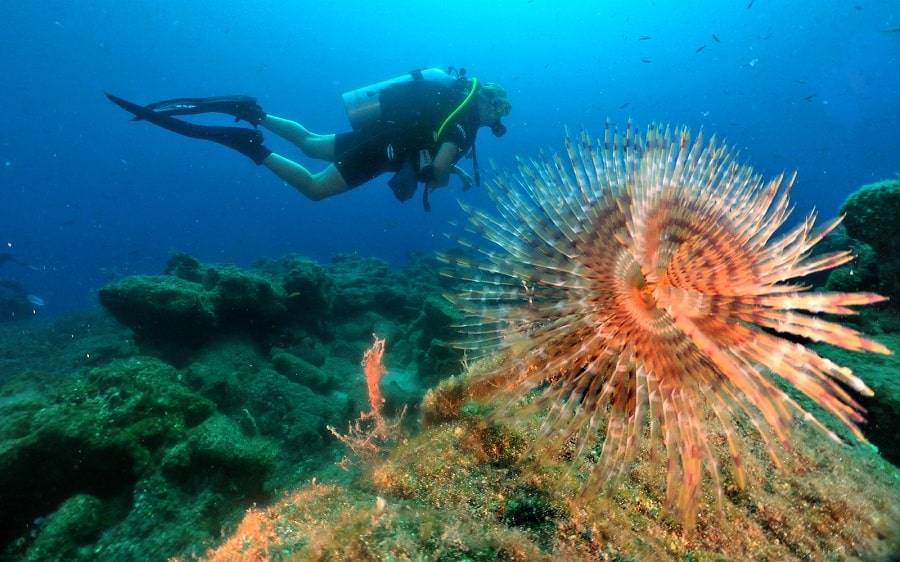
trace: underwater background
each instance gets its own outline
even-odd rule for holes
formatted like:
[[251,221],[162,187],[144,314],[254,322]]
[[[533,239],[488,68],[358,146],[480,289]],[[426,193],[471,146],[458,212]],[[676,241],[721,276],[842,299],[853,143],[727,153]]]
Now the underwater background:
[[[895,356],[821,352],[858,373],[883,401],[864,404],[877,422],[863,428],[874,447],[855,445],[849,462],[811,437],[805,459],[820,459],[816,471],[784,482],[808,503],[813,523],[792,521],[797,502],[777,496],[770,512],[742,496],[735,501],[757,525],[746,527],[737,517],[694,540],[665,518],[656,490],[630,485],[611,503],[608,523],[584,525],[590,517],[566,504],[578,478],[527,464],[534,419],[497,427],[457,377],[473,370],[450,345],[462,316],[442,295],[457,288],[439,270],[434,253],[456,247],[444,234],[467,220],[457,200],[488,210],[494,205],[482,187],[463,193],[457,181],[431,195],[432,213],[424,212],[418,196],[400,205],[387,186],[387,175],[326,201],[310,202],[264,169],[218,145],[185,139],[143,123],[134,123],[102,95],[107,91],[141,103],[182,96],[251,95],[268,111],[323,133],[349,130],[340,94],[417,68],[454,66],[506,88],[513,107],[504,138],[479,134],[478,153],[485,182],[523,158],[562,151],[566,128],[602,135],[604,123],[672,123],[722,138],[765,178],[798,171],[790,227],[815,207],[823,220],[853,209],[872,240],[831,237],[824,244],[866,256],[865,265],[814,280],[817,287],[896,293],[900,182],[900,4],[891,1],[561,2],[226,2],[5,1],[0,9],[0,283],[0,513],[0,560],[191,560],[218,546],[240,525],[245,539],[208,556],[219,559],[474,560],[591,559],[896,559],[900,541],[896,442],[900,331],[895,299],[853,324],[891,349]],[[386,339],[385,410],[405,432],[372,455],[344,449],[344,428],[370,403],[359,363],[374,333]],[[304,505],[289,540],[266,530],[293,506]],[[317,170],[319,165],[268,132],[266,145]],[[761,461],[748,470],[761,479],[773,476]],[[867,184],[876,184],[848,208],[848,198]],[[615,511],[623,502],[638,505],[636,514]]]
[[[513,105],[507,138],[479,135],[482,165],[510,166],[515,155],[534,155],[540,148],[556,150],[567,127],[599,133],[605,120],[686,124],[728,140],[765,176],[797,169],[800,181],[792,196],[802,214],[815,205],[825,217],[833,216],[846,196],[860,185],[894,175],[898,168],[900,34],[881,31],[899,26],[895,2],[753,2],[653,2],[536,2],[425,4],[352,1],[339,8],[328,3],[86,2],[5,3],[2,9],[3,128],[0,138],[0,177],[4,187],[0,218],[5,244],[12,244],[18,257],[42,269],[15,271],[29,288],[48,302],[45,314],[92,306],[92,290],[115,276],[159,270],[172,251],[186,251],[201,259],[242,263],[293,252],[324,260],[339,252],[358,252],[401,264],[410,251],[430,251],[447,244],[441,235],[448,220],[461,218],[455,189],[436,193],[433,214],[423,214],[416,199],[398,206],[382,178],[340,197],[314,204],[219,146],[187,140],[125,119],[102,95],[105,90],[145,104],[158,99],[239,93],[256,96],[267,111],[293,118],[319,133],[349,130],[339,94],[420,67],[454,65],[507,88]],[[279,141],[268,140],[276,151],[303,157]],[[477,190],[466,199],[482,204]]]

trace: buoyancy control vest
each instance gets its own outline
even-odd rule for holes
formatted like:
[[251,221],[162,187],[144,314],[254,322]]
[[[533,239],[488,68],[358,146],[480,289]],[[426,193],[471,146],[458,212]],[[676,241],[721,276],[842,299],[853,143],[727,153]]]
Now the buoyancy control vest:
[[[398,84],[420,81],[429,83],[425,88],[436,95],[448,95],[448,101],[445,108],[446,115],[433,130],[423,131],[411,141],[418,146],[412,147],[400,168],[388,182],[396,197],[402,201],[409,199],[415,191],[419,182],[427,182],[429,169],[433,155],[430,150],[432,146],[436,149],[444,131],[454,119],[473,99],[478,83],[476,78],[466,79],[464,69],[455,70],[451,67],[447,71],[437,68],[417,70],[386,80],[343,93],[342,97],[351,127],[355,130],[399,124],[408,126],[415,122],[414,106],[396,103],[391,94],[407,88],[391,88]],[[480,184],[480,176],[477,166],[477,160],[472,159],[476,186]],[[427,186],[423,191],[423,206],[430,211]],[[470,150],[474,156],[474,136]]]

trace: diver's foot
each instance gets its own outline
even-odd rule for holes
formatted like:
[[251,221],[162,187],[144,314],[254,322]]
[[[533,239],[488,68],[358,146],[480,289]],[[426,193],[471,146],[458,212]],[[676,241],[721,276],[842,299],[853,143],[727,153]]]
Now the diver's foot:
[[163,128],[188,137],[211,141],[231,148],[243,154],[259,166],[272,152],[263,145],[264,139],[262,133],[255,129],[249,129],[238,127],[206,126],[190,123],[175,118],[165,113],[159,113],[147,107],[141,106],[108,93],[107,97],[114,103],[134,115],[137,120],[145,120]]
[[259,165],[271,154],[271,150],[265,147],[263,134],[259,130],[236,127],[210,127],[209,135],[206,139],[229,147],[245,155]]

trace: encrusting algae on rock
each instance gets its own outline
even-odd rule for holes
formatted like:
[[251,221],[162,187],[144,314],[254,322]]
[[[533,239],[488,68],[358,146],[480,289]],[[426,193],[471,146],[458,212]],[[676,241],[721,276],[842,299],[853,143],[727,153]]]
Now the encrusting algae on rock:
[[[708,507],[714,496],[706,489],[694,533],[687,533],[665,510],[664,466],[648,462],[634,465],[615,493],[577,499],[589,469],[577,464],[573,470],[569,453],[553,458],[530,451],[543,417],[538,412],[506,420],[491,417],[490,376],[499,361],[492,357],[475,363],[470,374],[446,380],[430,392],[422,404],[423,432],[398,444],[385,458],[365,467],[361,480],[351,487],[312,482],[271,507],[248,513],[249,523],[218,550],[209,552],[209,560],[335,560],[359,562],[395,560],[475,561],[718,560],[798,560],[843,559],[886,560],[900,547],[900,496],[897,470],[865,448],[849,448],[818,437],[812,428],[802,426],[796,431],[793,449],[783,458],[784,470],[774,472],[765,454],[766,445],[750,427],[741,426],[748,447],[745,457],[749,486],[742,491],[725,475],[723,516]],[[719,432],[711,445],[718,455],[727,458],[727,445]],[[234,556],[234,545],[241,545],[246,558]]]

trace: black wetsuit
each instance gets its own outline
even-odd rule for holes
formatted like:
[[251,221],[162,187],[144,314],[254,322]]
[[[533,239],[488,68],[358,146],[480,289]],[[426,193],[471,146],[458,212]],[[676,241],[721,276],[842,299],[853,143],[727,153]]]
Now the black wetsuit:
[[406,162],[413,162],[418,174],[419,150],[428,150],[433,157],[439,145],[445,142],[454,142],[460,150],[457,160],[469,150],[474,143],[479,124],[476,103],[470,103],[446,126],[440,138],[435,142],[434,134],[445,120],[464,100],[468,92],[466,83],[461,83],[457,88],[426,81],[408,81],[389,86],[380,94],[381,118],[375,124],[359,130],[336,135],[335,142],[336,166],[349,186],[356,187],[385,172],[398,172]]

